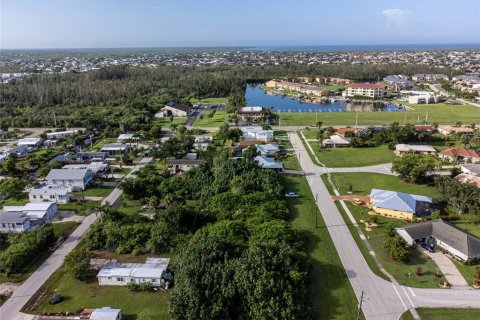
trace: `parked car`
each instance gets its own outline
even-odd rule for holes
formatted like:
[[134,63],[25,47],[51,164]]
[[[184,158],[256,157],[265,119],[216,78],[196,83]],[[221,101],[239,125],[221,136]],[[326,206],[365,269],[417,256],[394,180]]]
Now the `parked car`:
[[364,204],[364,202],[358,198],[354,198],[352,201],[354,205],[360,205]]
[[289,192],[285,194],[285,197],[288,198],[298,198],[299,196],[299,195],[293,192]]
[[421,247],[427,250],[432,253],[436,252],[435,251],[435,250],[431,245],[424,243],[423,244],[422,242]]

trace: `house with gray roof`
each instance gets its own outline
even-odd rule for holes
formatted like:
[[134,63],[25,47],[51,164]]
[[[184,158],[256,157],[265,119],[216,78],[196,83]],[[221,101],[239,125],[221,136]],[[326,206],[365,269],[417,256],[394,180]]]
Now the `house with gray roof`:
[[30,219],[25,212],[19,211],[5,211],[0,213],[0,233],[19,233],[27,231],[31,228]]
[[125,144],[105,144],[101,149],[102,152],[106,152],[109,156],[118,155],[128,154],[130,150],[130,149],[129,145]]
[[470,259],[480,259],[480,239],[472,235],[465,231],[460,229],[453,225],[440,219],[428,221],[414,224],[399,228],[396,228],[396,232],[410,245],[413,245],[417,243],[427,243],[434,245],[443,249],[457,259],[463,261]]
[[102,307],[104,308],[98,308],[93,310],[90,316],[89,320],[121,320],[122,316],[121,309],[115,309],[107,307]]
[[274,156],[277,151],[278,153],[280,149],[279,148],[278,144],[257,144],[256,146],[257,152],[259,152],[261,156],[266,156],[270,157]]
[[255,160],[258,165],[259,166],[265,169],[268,169],[273,170],[276,172],[282,172],[283,170],[283,164],[280,162],[275,161],[273,158],[268,157],[260,155],[261,156],[256,156],[254,160]]
[[45,179],[48,185],[52,187],[65,187],[68,191],[80,190],[84,190],[93,178],[93,172],[89,169],[52,169],[48,174]]
[[432,198],[421,195],[409,194],[401,192],[377,189],[372,189],[370,195],[370,204],[373,211],[384,216],[398,218],[411,221],[415,217],[428,217],[433,209],[433,202]]

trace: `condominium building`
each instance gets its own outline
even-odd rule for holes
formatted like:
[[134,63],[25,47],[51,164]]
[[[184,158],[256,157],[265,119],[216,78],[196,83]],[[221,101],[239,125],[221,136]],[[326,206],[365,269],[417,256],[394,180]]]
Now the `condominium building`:
[[363,96],[373,98],[378,98],[384,96],[385,92],[385,86],[380,84],[364,83],[355,83],[348,85],[346,92],[345,90],[345,97]]

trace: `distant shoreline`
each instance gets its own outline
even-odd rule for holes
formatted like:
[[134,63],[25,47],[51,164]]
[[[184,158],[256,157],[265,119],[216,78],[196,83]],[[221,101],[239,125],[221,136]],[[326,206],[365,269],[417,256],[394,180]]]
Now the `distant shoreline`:
[[288,51],[292,52],[297,51],[326,52],[351,51],[392,51],[390,50],[405,51],[434,50],[451,50],[460,49],[464,50],[473,49],[480,49],[480,43],[446,43],[444,44],[403,44],[351,45],[287,45],[243,46],[217,46],[195,47],[146,47],[90,48],[42,48],[20,49],[0,49],[0,53],[13,53],[17,52],[40,53],[56,52],[57,53],[75,53],[124,52],[134,53],[141,52],[145,53],[148,52],[179,53],[184,52],[208,52],[231,51]]

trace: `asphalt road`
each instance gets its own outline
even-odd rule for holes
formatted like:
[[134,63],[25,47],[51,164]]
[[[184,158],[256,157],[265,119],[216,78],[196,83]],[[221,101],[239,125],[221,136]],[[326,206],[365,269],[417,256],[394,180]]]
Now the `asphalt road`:
[[[294,148],[300,155],[300,163],[313,194],[317,196],[319,209],[328,229],[330,235],[345,269],[349,280],[358,299],[364,290],[365,294],[362,309],[367,319],[375,319],[396,320],[408,309],[420,307],[471,307],[480,308],[480,290],[416,289],[393,284],[378,277],[371,271],[320,176],[329,170],[318,166],[313,163],[296,132],[289,132],[290,140]],[[362,167],[357,169],[364,173]],[[380,172],[383,168],[376,168]],[[355,172],[354,169],[348,172]]]
[[[91,225],[97,220],[100,215],[92,214],[84,219],[81,224],[65,241],[26,281],[15,289],[12,295],[0,308],[0,320],[11,320],[19,313],[21,309],[40,288],[44,283],[63,263],[65,256],[75,248],[78,244]],[[120,197],[122,190],[116,188],[102,201],[102,205],[108,201],[111,205]],[[132,170],[126,177],[128,177],[152,160],[152,158],[143,158]],[[84,294],[80,292],[78,294]]]

